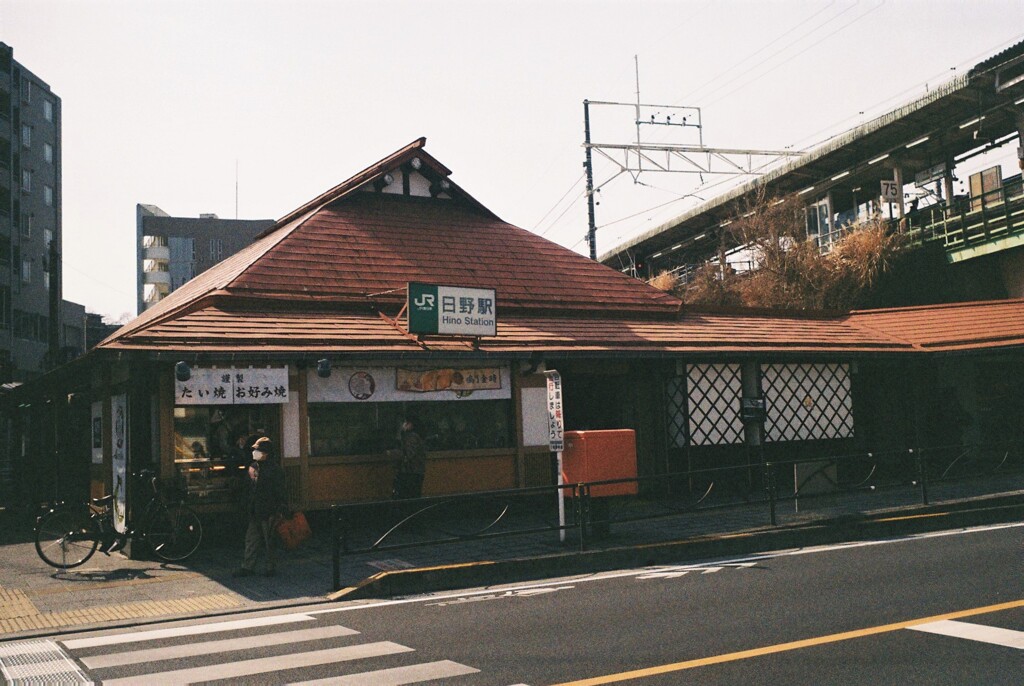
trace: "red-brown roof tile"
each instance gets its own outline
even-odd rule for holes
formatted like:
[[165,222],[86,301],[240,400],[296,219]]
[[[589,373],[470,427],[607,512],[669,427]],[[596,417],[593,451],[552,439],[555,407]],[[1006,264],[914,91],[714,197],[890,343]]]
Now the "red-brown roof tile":
[[851,312],[845,319],[850,325],[866,331],[870,330],[895,340],[905,341],[922,350],[949,351],[1024,345],[1024,299],[944,304],[926,306],[859,311]]

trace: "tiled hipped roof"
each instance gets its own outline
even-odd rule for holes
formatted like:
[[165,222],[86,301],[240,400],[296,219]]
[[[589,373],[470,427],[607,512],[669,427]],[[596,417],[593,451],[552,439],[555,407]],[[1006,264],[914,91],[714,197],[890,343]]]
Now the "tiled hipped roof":
[[[1024,346],[1024,300],[854,312],[840,316],[797,316],[782,314],[705,312],[682,308],[678,299],[501,220],[447,178],[451,171],[424,151],[421,138],[285,216],[252,245],[194,279],[100,344],[102,350],[380,355],[447,352],[595,354],[890,353]],[[411,337],[395,322],[409,281],[496,289],[498,297],[498,336],[478,341]],[[414,157],[427,180],[447,180],[445,191],[431,196],[383,192],[374,184],[385,174],[407,172]]]
[[230,283],[232,293],[296,299],[313,298],[335,302],[357,302],[396,303],[404,302],[404,288],[409,281],[496,289],[502,311],[507,314],[525,310],[561,313],[588,311],[637,315],[675,315],[680,303],[674,298],[524,230],[488,216],[455,201],[364,192],[354,194],[321,209],[283,239]]

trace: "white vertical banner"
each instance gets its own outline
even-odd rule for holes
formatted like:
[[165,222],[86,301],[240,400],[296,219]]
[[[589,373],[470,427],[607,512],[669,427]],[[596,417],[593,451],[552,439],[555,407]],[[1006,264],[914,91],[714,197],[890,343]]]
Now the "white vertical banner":
[[556,370],[545,371],[547,387],[548,435],[549,449],[553,452],[562,452],[564,445],[564,422],[562,402],[562,387],[560,375]]
[[124,533],[126,529],[126,495],[128,443],[128,406],[126,393],[111,397],[111,408],[113,419],[112,450],[112,467],[114,522],[115,529],[120,533]]
[[[562,402],[562,387],[560,373],[555,370],[549,370],[544,372],[546,378],[548,419],[548,433],[549,449],[557,454],[556,463],[556,482],[559,487],[563,485],[564,420]],[[560,487],[557,493],[557,500],[559,524],[559,541],[565,543],[565,515],[564,492]]]

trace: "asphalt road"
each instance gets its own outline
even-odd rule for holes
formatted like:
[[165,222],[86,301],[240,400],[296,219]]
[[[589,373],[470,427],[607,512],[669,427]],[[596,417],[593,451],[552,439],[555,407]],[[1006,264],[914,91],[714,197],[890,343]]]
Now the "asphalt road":
[[284,683],[326,679],[333,684],[419,683],[415,679],[455,685],[572,684],[1024,684],[1024,523],[872,542],[784,552],[703,564],[650,568],[552,580],[543,583],[410,598],[398,601],[349,603],[217,619],[203,625],[178,623],[104,637],[103,632],[61,638],[56,644],[85,676],[109,683],[165,683],[219,680],[225,683]]

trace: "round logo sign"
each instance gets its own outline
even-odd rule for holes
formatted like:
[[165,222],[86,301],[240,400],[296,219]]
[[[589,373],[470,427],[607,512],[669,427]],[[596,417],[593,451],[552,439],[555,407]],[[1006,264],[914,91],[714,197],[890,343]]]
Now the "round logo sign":
[[370,398],[375,391],[375,382],[372,376],[366,372],[360,371],[352,374],[349,380],[348,387],[351,395],[358,400],[364,400]]

